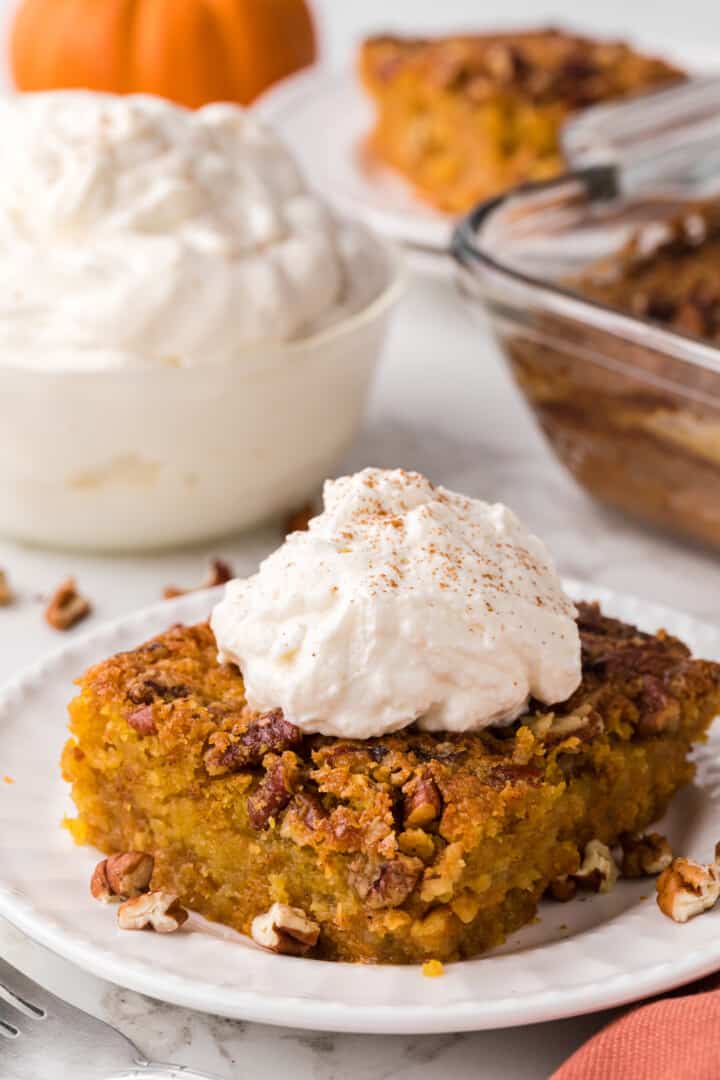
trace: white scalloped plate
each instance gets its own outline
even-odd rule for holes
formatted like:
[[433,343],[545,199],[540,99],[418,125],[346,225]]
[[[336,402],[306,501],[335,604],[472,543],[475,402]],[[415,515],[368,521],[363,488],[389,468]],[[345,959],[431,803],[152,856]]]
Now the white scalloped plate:
[[[205,618],[218,592],[205,592],[161,604],[77,638],[15,680],[0,696],[0,773],[13,778],[13,784],[0,783],[0,913],[35,940],[98,976],[166,1001],[225,1016],[304,1028],[375,1033],[429,1033],[492,1028],[543,1021],[613,1006],[672,988],[720,967],[720,909],[679,927],[660,914],[653,899],[653,881],[621,882],[611,894],[562,905],[542,905],[540,922],[515,934],[503,948],[480,959],[448,965],[443,978],[425,979],[417,967],[357,966],[275,956],[256,949],[250,941],[193,917],[186,932],[169,936],[119,932],[112,911],[89,900],[88,883],[97,853],[74,846],[59,821],[72,808],[57,765],[66,732],[65,707],[73,692],[72,680],[89,665],[115,652],[132,647],[174,622]],[[720,731],[701,752],[697,782],[679,795],[662,826],[678,851],[707,860],[720,833]],[[652,630],[664,626],[687,641],[698,655],[720,660],[720,630],[681,614],[593,587],[569,583],[573,597],[599,598],[608,612]]]

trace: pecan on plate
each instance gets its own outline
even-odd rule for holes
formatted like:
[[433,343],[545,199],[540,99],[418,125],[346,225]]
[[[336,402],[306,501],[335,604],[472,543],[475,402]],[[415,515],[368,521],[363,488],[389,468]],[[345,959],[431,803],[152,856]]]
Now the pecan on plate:
[[255,917],[251,925],[251,937],[256,944],[271,951],[285,955],[300,956],[307,954],[317,943],[320,932],[320,926],[309,918],[302,909],[275,902],[268,911]]
[[686,858],[675,858],[670,866],[661,873],[656,882],[657,902],[661,911],[675,922],[684,923],[714,906],[720,897],[720,870],[716,864],[703,865]]
[[148,891],[154,867],[154,859],[152,855],[143,852],[131,851],[110,856],[97,864],[91,880],[91,893],[93,897],[105,903],[132,898]]
[[585,847],[582,862],[578,870],[572,877],[579,888],[596,892],[605,893],[611,891],[616,883],[619,872],[614,858],[608,846],[594,838]]
[[146,893],[124,901],[118,909],[118,927],[123,930],[141,930],[150,929],[160,933],[170,933],[178,930],[188,917],[188,913],[180,904],[176,895],[160,891]]

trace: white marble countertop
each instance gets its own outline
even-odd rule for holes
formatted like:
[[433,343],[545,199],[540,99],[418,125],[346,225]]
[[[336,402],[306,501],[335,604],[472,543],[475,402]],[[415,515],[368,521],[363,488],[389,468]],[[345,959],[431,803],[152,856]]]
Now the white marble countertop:
[[[369,464],[418,468],[438,481],[476,496],[508,502],[549,543],[563,573],[681,608],[710,621],[718,620],[719,559],[647,532],[591,502],[551,458],[485,334],[472,322],[447,282],[416,279],[398,315],[380,373],[364,433],[342,467],[352,469]],[[149,1000],[86,975],[40,949],[0,921],[0,953],[60,995],[119,1026],[151,1057],[214,1071],[229,1080],[293,1075],[298,1080],[456,1080],[473,1075],[481,1080],[537,1080],[544,1077],[607,1019],[607,1013],[512,1031],[425,1037],[347,1036],[274,1029],[212,1018]],[[21,601],[0,613],[0,682],[59,642],[56,634],[42,624],[40,596],[72,572],[96,605],[96,623],[156,600],[164,583],[192,584],[202,578],[209,555],[227,556],[239,572],[248,571],[279,536],[279,530],[267,529],[248,537],[188,552],[137,559],[74,556],[0,544],[0,566],[8,570]],[[476,12],[469,0],[448,0],[442,5],[405,0],[394,4],[390,19],[379,0],[351,6],[327,0],[322,4],[331,56],[338,58],[363,28],[403,22],[408,26],[468,23]],[[720,30],[720,12],[699,0],[679,6],[637,2],[632,11],[635,29],[653,41],[675,36],[692,41],[693,25]],[[630,15],[621,0],[610,0],[588,22],[597,28],[626,31]],[[503,7],[508,18],[548,21],[548,9],[540,2],[509,0]],[[50,1049],[42,1080],[66,1080],[66,1071]],[[552,19],[562,16],[563,4],[552,5]],[[567,8],[574,23],[583,21],[568,3]]]

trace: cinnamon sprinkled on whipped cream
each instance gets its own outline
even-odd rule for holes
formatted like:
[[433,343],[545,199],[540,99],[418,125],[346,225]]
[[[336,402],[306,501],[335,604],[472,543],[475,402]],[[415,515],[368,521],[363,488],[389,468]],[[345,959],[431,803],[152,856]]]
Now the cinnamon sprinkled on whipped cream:
[[311,521],[307,532],[292,533],[250,579],[231,581],[211,620],[222,660],[236,661],[243,673],[249,705],[261,711],[281,707],[288,719],[305,731],[355,739],[379,736],[414,723],[426,730],[460,732],[513,721],[525,708],[530,695],[549,705],[569,697],[581,679],[580,646],[573,605],[566,596],[545,546],[502,504],[491,505],[435,486],[420,474],[398,470],[367,469],[325,484],[323,513]]

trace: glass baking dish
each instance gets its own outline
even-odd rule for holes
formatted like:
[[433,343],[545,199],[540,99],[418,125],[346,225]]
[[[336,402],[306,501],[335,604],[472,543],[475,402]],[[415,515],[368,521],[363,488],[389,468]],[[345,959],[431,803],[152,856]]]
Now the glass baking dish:
[[[669,223],[720,189],[720,80],[707,80],[702,91],[685,89],[687,111],[700,110],[695,122],[677,126],[671,139],[657,123],[657,97],[672,99],[673,90],[627,107],[603,107],[605,123],[590,110],[581,121],[585,131],[568,131],[568,155],[582,166],[555,180],[520,188],[480,205],[458,225],[452,246],[460,288],[472,306],[487,313],[515,378],[557,456],[591,494],[633,516],[720,548],[720,347],[585,297],[567,284],[600,260],[617,258],[632,237],[651,246],[666,234]],[[599,158],[604,164],[582,164]]]

